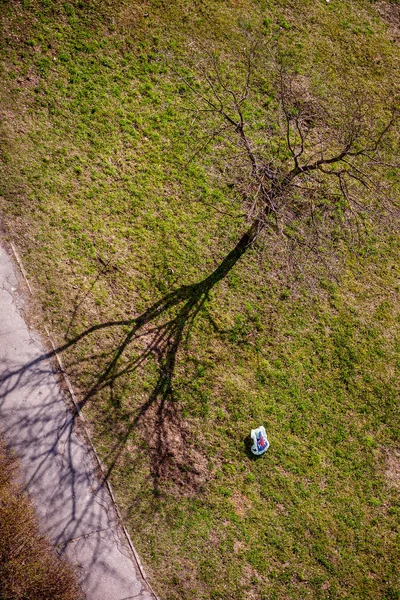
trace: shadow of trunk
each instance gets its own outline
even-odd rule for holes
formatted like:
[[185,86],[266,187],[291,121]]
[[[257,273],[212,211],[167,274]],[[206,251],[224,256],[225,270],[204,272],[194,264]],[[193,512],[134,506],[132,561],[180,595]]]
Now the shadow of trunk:
[[[189,441],[190,432],[182,416],[174,394],[173,383],[177,360],[177,354],[183,339],[207,300],[211,289],[227,275],[255,240],[260,229],[260,224],[256,221],[242,236],[236,245],[209,276],[195,284],[182,286],[167,294],[135,318],[117,321],[110,321],[94,325],[67,341],[63,345],[25,365],[16,371],[10,370],[0,378],[4,397],[19,385],[22,380],[38,370],[41,362],[65,351],[99,331],[120,327],[123,333],[120,343],[112,351],[79,402],[79,410],[105,390],[113,394],[113,387],[120,379],[133,373],[151,356],[157,360],[157,375],[155,384],[147,400],[139,409],[135,417],[126,423],[108,457],[107,478],[119,459],[133,430],[141,423],[151,434],[149,444],[152,473],[156,492],[161,481],[168,480],[194,489],[200,485],[206,476],[205,458]],[[135,343],[149,337],[151,341],[133,358],[134,352],[129,352]]]
[[[151,434],[148,441],[151,458],[152,473],[156,490],[161,481],[168,480],[196,490],[206,477],[206,459],[190,442],[190,432],[182,417],[174,394],[173,383],[177,359],[177,353],[186,334],[208,299],[210,291],[227,275],[254,241],[259,231],[259,223],[254,223],[240,239],[233,249],[210,275],[198,283],[182,286],[172,292],[154,304],[138,317],[129,322],[130,328],[110,359],[80,403],[81,408],[101,391],[106,388],[111,389],[117,379],[134,371],[151,355],[156,356],[158,375],[154,388],[134,419],[130,423],[121,439],[114,446],[108,470],[108,474],[112,471],[133,429],[142,421],[146,428]],[[121,367],[122,360],[129,347],[143,332],[148,325],[171,313],[173,316],[156,325],[148,332],[152,337],[151,341],[136,359],[127,362]]]

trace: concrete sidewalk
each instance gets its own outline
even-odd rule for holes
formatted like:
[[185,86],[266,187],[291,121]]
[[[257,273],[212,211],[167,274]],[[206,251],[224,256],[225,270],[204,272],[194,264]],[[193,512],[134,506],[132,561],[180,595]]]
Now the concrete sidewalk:
[[67,556],[79,569],[81,584],[88,600],[150,600],[155,598],[143,578],[133,552],[121,527],[107,486],[100,483],[96,474],[98,470],[93,453],[76,432],[75,418],[67,407],[55,372],[37,335],[29,329],[21,315],[22,299],[19,293],[20,277],[4,248],[0,246],[0,431],[20,458],[26,488],[35,503],[42,530],[50,536],[59,553]]

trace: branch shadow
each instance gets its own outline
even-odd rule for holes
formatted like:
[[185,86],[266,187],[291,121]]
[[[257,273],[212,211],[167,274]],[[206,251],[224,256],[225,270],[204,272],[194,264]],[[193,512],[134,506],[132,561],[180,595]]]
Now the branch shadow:
[[[104,322],[90,327],[68,340],[61,346],[17,368],[5,370],[0,378],[0,401],[16,389],[22,387],[28,378],[31,384],[41,378],[42,363],[78,344],[90,336],[103,330],[121,329],[120,343],[107,355],[101,370],[94,376],[89,388],[79,401],[79,410],[107,389],[110,395],[110,406],[118,408],[118,399],[113,396],[114,387],[119,380],[134,373],[151,357],[156,360],[158,372],[155,384],[147,399],[116,441],[108,457],[108,467],[106,478],[110,475],[131,433],[140,421],[150,417],[153,433],[150,448],[152,474],[156,490],[161,479],[168,479],[184,485],[195,486],[201,483],[202,474],[197,467],[203,462],[202,455],[187,442],[190,434],[180,414],[173,387],[178,352],[199,313],[203,310],[212,288],[228,274],[253,241],[251,229],[240,238],[236,245],[211,274],[199,282],[189,285],[183,285],[167,294],[138,316],[130,319]],[[136,356],[131,351],[138,341],[149,340]]]
[[[116,535],[119,527],[117,516],[111,509],[107,489],[97,472],[96,464],[81,435],[77,435],[77,420],[65,404],[60,390],[58,377],[50,362],[41,356],[42,360],[29,369],[19,369],[9,361],[5,366],[8,371],[16,374],[1,382],[0,406],[1,424],[1,434],[15,453],[21,459],[20,482],[21,489],[30,495],[34,502],[42,533],[49,536],[60,556],[65,555],[80,566],[78,576],[84,591],[95,598],[100,593],[104,582],[108,580],[118,582],[118,586],[127,590],[131,589],[131,579],[116,563],[112,544],[106,539]],[[131,564],[129,559],[121,556],[119,561]]]
[[[174,482],[184,491],[195,492],[206,479],[205,457],[194,447],[188,426],[181,414],[174,387],[178,351],[189,334],[197,316],[204,310],[212,288],[226,276],[254,240],[246,232],[234,248],[208,277],[192,285],[183,285],[168,293],[141,314],[133,318],[96,324],[79,333],[57,348],[44,353],[34,343],[25,360],[15,353],[9,361],[4,361],[0,381],[0,412],[3,432],[18,455],[24,456],[25,489],[38,499],[52,490],[51,502],[37,508],[46,530],[61,553],[71,551],[71,543],[78,543],[89,532],[98,536],[99,545],[92,544],[90,565],[98,564],[102,549],[101,538],[119,518],[110,512],[108,494],[105,483],[117,464],[133,431],[141,424],[151,425],[152,433],[149,451],[154,496],[158,496],[164,482]],[[91,384],[79,401],[79,410],[105,392],[109,393],[109,410],[119,410],[118,397],[113,391],[119,381],[132,375],[150,358],[156,362],[157,372],[153,388],[137,411],[122,423],[122,428],[106,458],[107,470],[105,474],[100,474],[79,433],[78,411],[71,411],[65,404],[59,388],[60,378],[52,362],[54,358],[99,332],[119,331],[119,342],[109,351],[100,351],[104,365],[93,375]],[[92,355],[83,360],[91,364]],[[103,560],[110,567],[110,560]]]

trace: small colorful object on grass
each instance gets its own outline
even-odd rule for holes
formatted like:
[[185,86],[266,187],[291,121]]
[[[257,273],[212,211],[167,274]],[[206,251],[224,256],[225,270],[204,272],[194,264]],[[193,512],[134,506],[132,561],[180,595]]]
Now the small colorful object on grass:
[[256,429],[251,430],[251,437],[254,443],[251,448],[252,453],[255,455],[262,455],[269,447],[269,443],[264,426],[261,426]]

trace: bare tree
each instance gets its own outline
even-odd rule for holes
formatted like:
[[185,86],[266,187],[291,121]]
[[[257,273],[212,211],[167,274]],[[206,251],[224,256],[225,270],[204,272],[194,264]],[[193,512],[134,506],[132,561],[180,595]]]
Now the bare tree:
[[[277,235],[321,253],[324,247],[329,247],[333,239],[356,240],[369,219],[377,222],[384,216],[398,216],[398,207],[389,187],[386,172],[398,169],[400,162],[393,161],[399,142],[399,108],[393,97],[367,98],[352,90],[335,92],[328,98],[322,98],[313,93],[310,81],[305,77],[291,73],[272,55],[262,65],[268,72],[271,87],[274,91],[274,110],[265,110],[263,128],[254,128],[249,108],[253,102],[263,102],[259,89],[260,67],[257,44],[251,43],[241,62],[242,83],[238,88],[213,51],[203,48],[191,48],[197,58],[194,77],[181,75],[191,94],[193,115],[203,123],[212,120],[214,125],[205,140],[208,145],[224,135],[230,146],[230,154],[225,147],[224,176],[233,182],[241,197],[247,220],[250,224],[241,241],[241,246],[250,247],[260,234]],[[196,153],[205,149],[201,143]]]

